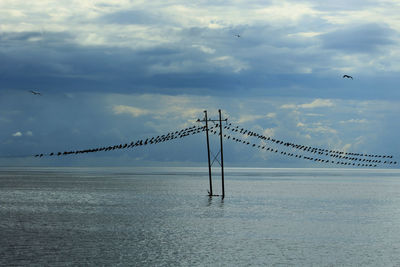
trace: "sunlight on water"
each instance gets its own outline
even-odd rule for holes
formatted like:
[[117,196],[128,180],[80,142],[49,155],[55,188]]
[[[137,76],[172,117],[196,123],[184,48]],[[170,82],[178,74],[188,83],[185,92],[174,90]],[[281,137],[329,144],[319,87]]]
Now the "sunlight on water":
[[[140,266],[175,265],[194,266],[198,265],[257,266],[263,265],[322,266],[352,265],[365,266],[392,266],[400,263],[400,170],[288,169],[267,169],[227,168],[226,173],[226,199],[216,197],[212,199],[207,198],[208,176],[206,168],[0,168],[0,265],[135,265]],[[221,191],[220,178],[217,174],[214,178],[215,192]]]

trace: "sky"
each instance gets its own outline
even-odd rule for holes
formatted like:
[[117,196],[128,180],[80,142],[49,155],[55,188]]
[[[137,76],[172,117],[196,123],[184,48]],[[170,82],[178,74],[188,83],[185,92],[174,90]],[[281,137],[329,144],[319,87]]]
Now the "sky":
[[[398,88],[400,81],[400,2],[387,0],[319,1],[312,0],[222,1],[140,1],[118,0],[108,1],[80,0],[36,1],[0,0],[0,166],[207,166],[207,153],[204,133],[155,145],[124,150],[73,156],[33,158],[35,154],[106,146],[144,139],[195,125],[198,118],[202,119],[206,109],[210,118],[217,118],[219,108],[228,122],[276,139],[303,145],[350,152],[393,155],[399,159],[400,95]],[[288,167],[323,167],[328,166],[278,155],[224,140],[225,166]],[[213,153],[218,154],[218,137],[213,135],[211,143]],[[343,78],[344,74],[351,75],[353,79]],[[35,96],[30,90],[42,93]]]

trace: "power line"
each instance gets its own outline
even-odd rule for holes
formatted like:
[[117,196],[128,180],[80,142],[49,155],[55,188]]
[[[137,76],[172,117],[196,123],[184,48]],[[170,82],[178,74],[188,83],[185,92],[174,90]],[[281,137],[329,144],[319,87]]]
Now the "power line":
[[[385,161],[374,159],[362,158],[353,156],[351,157],[338,155],[334,155],[327,153],[317,152],[319,153],[310,152],[316,155],[308,156],[297,153],[293,153],[282,150],[276,149],[263,144],[258,144],[233,136],[225,134],[223,137],[228,140],[262,150],[281,155],[315,162],[320,163],[327,163],[331,164],[351,166],[362,167],[376,167],[380,164],[398,164],[394,161],[385,160]],[[249,136],[254,136],[264,141],[266,140],[266,137],[247,130],[243,129],[241,133],[245,136],[247,131]],[[283,145],[287,147],[291,147],[281,141],[277,140],[274,144]],[[232,129],[229,125],[223,128],[230,130],[234,129],[233,132],[239,132],[236,127]],[[211,133],[218,134],[214,129]],[[302,151],[300,152],[309,152],[308,150]],[[323,158],[327,156],[330,158]]]
[[192,126],[187,128],[167,133],[167,134],[160,135],[146,138],[147,139],[140,139],[133,141],[129,143],[121,144],[106,146],[102,146],[94,148],[85,149],[81,149],[69,151],[58,152],[42,153],[34,155],[34,157],[41,157],[50,156],[48,157],[57,156],[61,156],[82,154],[100,152],[104,152],[123,149],[128,149],[136,147],[149,145],[153,145],[177,139],[185,138],[185,137],[197,134],[205,131],[205,127]]
[[239,126],[233,126],[230,122],[225,128],[234,132],[251,137],[255,137],[265,141],[270,142],[275,144],[293,148],[293,149],[302,150],[306,152],[313,153],[317,153],[321,155],[325,153],[327,156],[343,158],[346,157],[348,158],[353,157],[361,157],[376,158],[387,159],[391,159],[394,157],[391,155],[367,154],[364,153],[348,152],[334,150],[314,147],[296,144],[290,142],[284,141],[270,137],[265,136],[244,128]]
[[[206,117],[202,120],[196,122],[206,122],[206,126],[193,126],[169,132],[165,134],[136,140],[127,143],[112,145],[101,146],[93,148],[43,153],[32,155],[20,155],[0,156],[2,158],[43,157],[48,157],[74,155],[99,152],[106,152],[115,150],[128,149],[149,145],[155,145],[177,139],[180,139],[206,131],[208,139],[208,132],[220,136],[221,147],[219,152],[214,156],[211,164],[210,150],[208,144],[209,162],[209,169],[216,160],[221,165],[223,164],[222,151],[222,138],[265,151],[284,156],[296,158],[321,163],[326,163],[340,165],[363,167],[376,167],[379,165],[393,165],[397,164],[392,155],[371,154],[352,152],[348,152],[297,144],[290,142],[284,141],[279,138],[274,138],[266,136],[240,126],[227,122],[227,119],[212,120]],[[221,135],[223,122],[228,123],[222,129],[230,130],[231,133],[243,136],[241,139],[233,135],[225,134]],[[248,140],[249,137],[258,139],[261,143],[257,144]],[[209,127],[207,122],[214,122],[213,126]],[[280,146],[279,151],[271,146]],[[284,151],[290,148],[296,152]],[[306,153],[310,155],[304,155]]]

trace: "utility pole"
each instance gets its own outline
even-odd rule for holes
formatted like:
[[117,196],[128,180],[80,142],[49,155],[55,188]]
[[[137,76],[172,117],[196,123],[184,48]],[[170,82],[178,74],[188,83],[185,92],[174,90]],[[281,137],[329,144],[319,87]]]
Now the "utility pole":
[[[212,189],[212,166],[215,161],[217,161],[221,167],[221,171],[222,191],[222,198],[226,197],[225,196],[224,177],[223,152],[223,143],[222,126],[222,122],[227,122],[227,117],[226,119],[222,119],[221,111],[219,108],[219,118],[218,120],[210,119],[208,118],[206,109],[205,112],[204,110],[205,116],[203,120],[198,119],[197,122],[205,122],[206,133],[207,149],[208,160],[209,180],[210,188],[209,193],[209,197],[216,196],[220,196],[218,195],[214,195]],[[211,161],[210,147],[209,140],[209,129],[208,122],[219,123],[215,126],[218,127],[219,125],[220,132],[219,130],[220,140],[220,149],[219,153],[215,156],[212,162]],[[220,156],[220,160],[219,162],[217,158],[219,154]]]
[[222,190],[222,197],[223,199],[225,195],[224,180],[224,172],[223,149],[223,144],[222,127],[222,122],[221,109],[219,109],[219,117],[220,135],[220,146],[221,168],[221,172]]
[[205,109],[204,114],[205,112],[205,117],[206,131],[207,148],[208,156],[208,160],[209,178],[209,188],[210,186],[209,194],[210,198],[213,194],[212,187],[212,178],[211,169],[210,152],[209,141],[208,124],[207,112]]

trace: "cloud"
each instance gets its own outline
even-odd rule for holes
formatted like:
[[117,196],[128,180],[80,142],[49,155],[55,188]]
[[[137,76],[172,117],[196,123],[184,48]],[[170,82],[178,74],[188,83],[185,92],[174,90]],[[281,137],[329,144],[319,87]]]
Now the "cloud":
[[202,45],[198,45],[194,44],[194,45],[191,46],[197,48],[198,48],[198,49],[207,54],[213,54],[217,51],[215,49]]
[[338,123],[345,124],[349,123],[352,124],[364,124],[369,122],[365,119],[350,119],[345,121],[343,120]]
[[14,137],[21,137],[22,135],[22,133],[18,131],[19,132],[17,132],[11,135]]
[[350,0],[352,1],[346,0],[326,1],[322,2],[317,0],[309,0],[306,2],[312,3],[312,5],[315,9],[329,13],[336,11],[344,12],[347,11],[357,11],[364,10],[367,8],[375,7],[380,5],[379,1],[369,0]]
[[134,117],[138,117],[150,114],[151,112],[147,110],[138,108],[137,107],[122,105],[118,105],[116,106],[112,107],[114,114],[128,114]]
[[337,130],[331,128],[327,126],[325,126],[319,125],[321,126],[317,126],[313,128],[308,128],[309,131],[313,132],[322,133],[337,134]]
[[[28,7],[23,1],[0,0],[1,31],[0,38],[0,71],[2,78],[0,93],[0,152],[34,151],[38,146],[49,150],[65,145],[85,146],[126,140],[151,133],[159,133],[191,125],[206,109],[214,119],[220,107],[231,120],[287,140],[340,147],[352,143],[361,135],[368,141],[360,149],[395,149],[397,127],[400,93],[398,89],[400,66],[400,24],[398,18],[399,3],[395,1],[349,0],[327,1],[308,0],[262,1],[258,0],[242,1],[142,1],[78,1],[71,5],[64,1],[32,1]],[[30,129],[32,138],[15,138],[10,135],[20,129]],[[35,98],[26,92],[35,86],[44,96]],[[354,75],[353,81],[341,79],[344,73]],[[139,152],[138,158],[146,159],[145,152]],[[20,132],[23,137],[31,135],[25,130]],[[239,154],[249,155],[243,149]],[[185,160],[190,154],[181,154]],[[12,115],[12,109],[20,112]]]
[[[210,98],[206,97],[169,96],[167,95],[143,94],[145,95],[127,96],[117,95],[110,97],[109,102],[117,103],[121,104],[112,106],[112,115],[128,114],[132,117],[139,119],[144,116],[148,116],[145,120],[154,121],[158,122],[151,127],[158,128],[167,128],[171,126],[170,124],[173,120],[175,123],[179,122],[179,127],[184,127],[188,123],[192,123],[203,116],[204,109],[201,105]],[[135,103],[135,105],[127,105],[128,102]]]
[[211,63],[224,68],[230,68],[236,73],[245,70],[249,68],[247,64],[236,59],[231,56],[219,56],[221,57],[212,58],[210,61]]
[[297,109],[295,108],[302,109],[309,109],[327,107],[331,107],[335,106],[334,102],[332,100],[328,99],[316,99],[310,103],[301,104],[297,105],[293,104],[287,104],[281,105],[281,108],[286,109]]
[[332,100],[326,99],[317,99],[312,102],[307,104],[302,104],[297,107],[302,108],[308,109],[313,108],[327,107],[331,107],[334,106],[334,102],[333,104]]
[[274,128],[268,128],[263,131],[263,135],[270,137],[274,137],[276,132],[276,129]]
[[270,21],[277,21],[294,22],[298,21],[307,16],[316,16],[320,15],[320,12],[314,9],[307,3],[301,3],[285,1],[278,1],[279,4],[271,5],[267,7],[258,9],[254,14],[265,16],[266,19]]
[[[378,80],[376,70],[400,71],[400,54],[392,29],[396,29],[396,17],[390,15],[391,19],[376,23],[371,22],[365,17],[355,24],[329,21],[332,17],[337,18],[349,11],[361,7],[366,8],[372,5],[361,5],[358,1],[347,4],[345,10],[337,10],[339,4],[323,4],[306,1],[263,2],[255,1],[246,4],[232,0],[225,7],[205,1],[189,4],[178,1],[171,5],[160,1],[141,3],[122,1],[112,5],[83,1],[72,8],[62,3],[36,3],[29,8],[21,4],[3,5],[0,56],[0,72],[6,73],[8,78],[3,83],[5,88],[25,89],[32,84],[40,84],[42,91],[80,91],[95,92],[146,93],[216,95],[226,93],[240,95],[297,96],[327,98],[385,98],[400,94],[390,86],[398,82],[397,73],[389,73],[384,82],[389,85],[380,87],[383,92],[377,96],[367,80]],[[333,43],[355,35],[363,40],[353,46],[390,47],[374,57],[351,53],[343,57],[344,48]],[[358,86],[349,90],[337,79],[338,73],[346,70],[372,74],[363,79],[368,88]],[[243,38],[234,38],[235,33],[241,33]],[[382,9],[389,12],[391,5]],[[19,73],[25,74],[22,80]],[[19,15],[13,15],[17,9]]]
[[281,107],[281,108],[286,109],[295,109],[297,106],[294,104],[283,104]]
[[352,144],[347,144],[343,145],[343,146],[341,150],[345,152],[351,151],[349,150],[352,148]]
[[303,138],[310,140],[312,139],[311,135],[307,134],[303,136],[305,137]]
[[311,113],[308,113],[304,114],[304,115],[312,117],[323,117],[324,115],[323,114]]
[[323,48],[339,50],[348,53],[372,53],[377,51],[378,49],[388,45],[394,44],[394,37],[397,33],[387,25],[371,23],[372,24],[353,26],[345,25],[347,26],[319,36],[323,43]]
[[101,23],[108,24],[135,25],[133,24],[149,25],[147,24],[155,25],[163,23],[168,23],[166,18],[162,19],[162,17],[156,15],[149,12],[145,10],[123,10],[109,13],[104,15],[97,18],[97,21]]
[[330,107],[334,106],[334,104],[331,100],[327,99],[317,99],[312,102],[307,104],[302,104],[297,107],[301,108],[308,109],[324,107]]
[[253,115],[249,114],[241,115],[240,116],[237,122],[237,123],[242,124],[240,123],[245,123],[255,121],[260,119],[267,118],[271,119],[276,117],[276,113],[272,113],[272,112],[265,115]]

